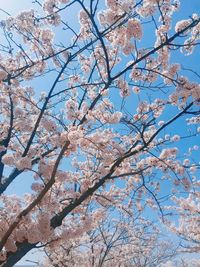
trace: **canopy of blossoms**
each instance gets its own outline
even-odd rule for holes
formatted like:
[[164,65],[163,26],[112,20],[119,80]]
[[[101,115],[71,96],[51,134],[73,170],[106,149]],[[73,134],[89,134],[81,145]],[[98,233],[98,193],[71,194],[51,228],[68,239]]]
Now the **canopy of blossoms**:
[[[173,0],[108,0],[104,1],[94,0],[50,0],[40,1],[34,0],[31,9],[14,16],[7,16],[0,24],[1,35],[0,52],[0,229],[0,265],[5,267],[13,266],[34,248],[43,248],[47,255],[46,266],[65,266],[61,261],[69,261],[70,266],[122,266],[165,266],[163,260],[173,258],[172,246],[164,239],[160,241],[160,230],[164,223],[171,232],[187,241],[187,251],[199,251],[199,159],[200,83],[196,66],[184,66],[184,57],[196,57],[199,51],[200,33],[200,18],[198,14],[189,14],[184,20],[177,20],[176,14],[181,11],[181,1]],[[25,194],[12,194],[8,193],[13,184],[18,183],[20,177],[24,182],[18,186],[25,185],[29,188]],[[123,232],[123,242],[117,238],[117,249],[107,251],[107,241],[115,231],[114,239]],[[119,262],[119,255],[123,255],[123,262]],[[158,253],[156,246],[162,247]],[[142,253],[150,256],[142,258]],[[108,214],[110,219],[111,227],[108,221]],[[140,235],[136,232],[140,228]]]

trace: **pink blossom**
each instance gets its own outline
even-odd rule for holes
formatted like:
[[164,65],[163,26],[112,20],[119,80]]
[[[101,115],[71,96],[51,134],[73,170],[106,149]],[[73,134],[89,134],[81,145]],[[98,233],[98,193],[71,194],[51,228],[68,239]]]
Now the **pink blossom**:
[[16,167],[20,170],[27,169],[31,169],[32,167],[32,163],[30,158],[26,157],[22,157],[21,159],[17,160],[16,165]]
[[139,41],[142,37],[142,27],[140,21],[137,19],[131,19],[128,21],[127,28],[127,33],[126,33],[128,38],[134,37],[135,39],[139,39]]
[[140,92],[140,88],[138,86],[134,86],[132,89],[132,90],[135,94],[139,94]]
[[8,165],[13,166],[15,161],[14,156],[11,154],[7,154],[3,156],[2,161],[4,164]]
[[7,77],[7,73],[4,71],[0,71],[0,81],[2,81]]
[[189,25],[190,25],[191,21],[190,19],[186,20],[182,20],[177,22],[175,26],[175,30],[176,32],[180,32],[181,31]]

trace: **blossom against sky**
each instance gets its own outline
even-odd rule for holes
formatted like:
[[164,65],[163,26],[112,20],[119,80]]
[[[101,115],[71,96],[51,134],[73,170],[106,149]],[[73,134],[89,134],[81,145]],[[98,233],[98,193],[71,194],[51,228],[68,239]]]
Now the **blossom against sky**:
[[[185,6],[183,4],[183,8],[184,12],[180,13],[180,17],[177,18],[178,20],[184,18],[188,18],[189,14],[190,13],[190,14],[196,11],[195,8],[190,3],[190,6],[188,4]],[[13,193],[18,194],[20,191],[22,187],[20,189],[20,183],[21,183],[17,178],[17,184],[13,184],[13,188],[8,189],[11,190],[9,193],[13,190],[12,194]],[[8,2],[7,7],[3,8],[12,14],[18,10],[19,6],[14,7],[14,6],[9,7],[9,3]],[[191,64],[192,63],[194,62],[195,67],[196,65],[197,59],[195,58],[192,59],[192,57],[187,57],[188,61],[189,59]],[[23,189],[26,182],[24,182],[25,181],[27,181],[26,173],[25,173],[23,178],[23,182],[22,181]],[[153,34],[150,33],[149,36],[149,38],[153,38]],[[73,23],[76,25],[77,22],[75,21],[71,21],[71,23]],[[46,83],[48,82],[47,79],[45,80],[42,81]],[[136,98],[134,94],[134,96],[135,98],[132,97],[131,99],[135,100]],[[190,2],[185,1],[185,2],[183,0],[183,3],[189,3]],[[21,5],[23,6],[23,10],[25,9],[25,5],[24,7],[22,3]],[[12,12],[10,12],[9,8],[13,9],[12,10]],[[132,102],[132,107],[135,103],[136,102]],[[187,63],[185,60],[184,65],[186,64],[187,67]],[[39,90],[40,90],[40,86],[36,89]],[[179,58],[172,58],[176,60]],[[191,5],[193,10],[191,11]],[[188,5],[188,9],[187,10],[187,5]],[[196,3],[195,0],[194,3]],[[77,18],[77,17],[78,16],[74,17]],[[148,37],[148,35],[145,36]],[[68,36],[65,37],[68,38]],[[20,2],[19,0],[18,3]],[[23,2],[22,0],[21,3]],[[190,7],[190,11],[189,10]],[[183,14],[183,17],[182,16]],[[179,63],[179,60],[178,61]]]

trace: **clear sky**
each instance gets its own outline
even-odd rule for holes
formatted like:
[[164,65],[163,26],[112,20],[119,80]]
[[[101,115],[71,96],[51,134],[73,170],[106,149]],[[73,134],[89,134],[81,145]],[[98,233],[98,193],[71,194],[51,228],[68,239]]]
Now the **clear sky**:
[[[10,14],[13,15],[21,11],[21,10],[25,10],[29,8],[34,5],[31,2],[31,0],[0,0],[0,9],[2,9],[6,11]],[[0,17],[1,19],[3,15],[3,12],[0,12]]]

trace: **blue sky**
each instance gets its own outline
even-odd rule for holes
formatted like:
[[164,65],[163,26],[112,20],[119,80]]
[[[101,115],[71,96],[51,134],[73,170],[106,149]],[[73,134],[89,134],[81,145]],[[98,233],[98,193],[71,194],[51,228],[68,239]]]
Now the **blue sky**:
[[[2,9],[6,11],[10,14],[12,15],[16,14],[22,10],[25,10],[30,8],[33,4],[30,3],[33,1],[27,0],[10,0],[4,1],[6,0],[0,0],[0,9]],[[0,16],[3,16],[3,11],[2,14],[0,12]]]

